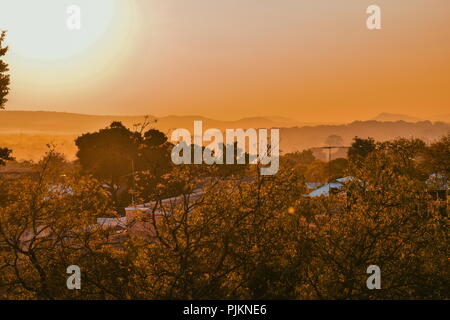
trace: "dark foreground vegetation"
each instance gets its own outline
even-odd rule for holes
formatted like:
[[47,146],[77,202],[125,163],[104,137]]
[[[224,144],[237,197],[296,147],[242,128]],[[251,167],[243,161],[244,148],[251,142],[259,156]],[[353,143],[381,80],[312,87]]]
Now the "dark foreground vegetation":
[[[370,139],[355,138],[346,158],[335,159],[329,164],[315,158],[311,150],[282,156],[280,172],[274,176],[260,176],[255,166],[215,166],[197,165],[173,166],[170,160],[171,145],[164,134],[154,129],[129,130],[120,123],[113,123],[110,127],[79,137],[76,142],[79,149],[77,162],[67,162],[63,156],[51,150],[39,163],[14,164],[29,168],[10,175],[3,171],[0,180],[0,298],[7,299],[449,299],[447,178],[450,173],[450,135],[428,145],[417,139],[402,139],[380,143]],[[348,177],[339,189],[329,189],[328,196],[308,197],[307,182],[325,183],[340,177]],[[82,274],[82,290],[68,290],[66,268],[71,265],[80,266]],[[382,290],[368,290],[366,285],[368,265],[377,265],[381,268]],[[133,204],[149,204],[138,220],[129,220],[127,208],[133,208]],[[106,226],[98,222],[105,218],[122,222]],[[135,224],[140,224],[150,232],[133,232]]]

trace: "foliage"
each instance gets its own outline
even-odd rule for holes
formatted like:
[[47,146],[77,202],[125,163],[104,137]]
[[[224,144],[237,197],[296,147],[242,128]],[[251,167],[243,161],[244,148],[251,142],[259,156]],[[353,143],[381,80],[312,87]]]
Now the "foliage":
[[374,139],[372,138],[362,139],[364,138],[355,137],[351,146],[348,151],[348,158],[355,163],[363,161],[368,155],[376,149],[376,144]]
[[6,96],[7,96],[9,92],[10,76],[6,73],[9,71],[8,64],[4,62],[1,58],[6,55],[7,51],[8,51],[8,47],[3,47],[3,43],[5,39],[6,35],[6,31],[0,31],[0,109],[3,109],[7,101]]
[[[3,47],[2,44],[4,40],[6,35],[6,31],[0,31],[0,105],[0,109],[4,109],[4,105],[5,105],[7,101],[6,97],[9,92],[10,76],[5,73],[9,71],[8,65],[1,59],[1,57],[5,56],[8,50],[8,47]],[[14,160],[11,156],[12,150],[5,148],[0,148],[0,166],[4,165],[6,160]]]
[[[94,224],[97,216],[112,215],[110,203],[107,196],[97,182],[85,177],[62,178],[57,181],[50,179],[51,161],[52,157],[50,153],[46,160],[42,165],[38,180],[23,179],[10,182],[7,194],[2,196],[7,199],[1,208],[0,221],[1,267],[0,290],[2,297],[26,299],[34,298],[41,299],[59,299],[72,296],[65,286],[65,271],[68,266],[75,263],[88,264],[95,268],[99,267],[115,254],[111,249],[109,234],[97,227],[88,228]],[[108,290],[99,290],[97,285],[94,297],[106,297]],[[101,269],[102,274],[107,273],[108,265]],[[87,285],[87,297],[91,296],[89,285]],[[110,275],[120,271],[111,269]],[[103,251],[106,246],[110,248],[108,252]],[[86,280],[87,284],[96,280]]]
[[296,164],[304,165],[308,165],[312,163],[316,160],[312,151],[313,150],[304,150],[300,152],[298,151],[293,153],[289,153],[283,156],[282,160],[284,164],[292,166],[293,165],[298,165]]
[[1,166],[5,165],[5,161],[8,160],[13,160],[15,159],[11,156],[12,150],[7,148],[0,148],[0,166]]
[[433,173],[442,174],[449,178],[450,178],[450,133],[438,140],[432,143],[425,149],[424,155],[424,166],[428,173]]
[[130,194],[128,192],[133,180],[134,170],[141,171],[146,170],[157,178],[164,174],[170,166],[170,161],[169,144],[165,135],[156,130],[152,129],[144,133],[137,132],[133,132],[124,126],[119,122],[113,122],[110,126],[97,132],[85,134],[76,139],[76,144],[79,150],[77,154],[81,167],[84,171],[90,173],[95,177],[103,181],[109,192],[117,210],[120,212],[124,207],[130,203]]
[[349,166],[349,162],[347,159],[343,158],[336,158],[338,159],[331,160],[329,164],[330,178],[332,181],[338,178],[340,178],[346,176]]
[[[349,162],[345,173],[354,178],[346,182],[342,191],[327,197],[305,198],[305,174],[286,162],[276,176],[260,176],[256,167],[248,168],[245,175],[223,176],[215,174],[215,166],[175,166],[162,175],[149,194],[137,192],[136,199],[150,201],[147,212],[138,220],[146,225],[149,233],[145,236],[130,232],[137,220],[127,220],[126,230],[100,226],[95,219],[116,215],[110,198],[102,186],[103,182],[88,175],[79,175],[76,171],[63,175],[52,174],[63,162],[51,151],[40,164],[38,179],[9,180],[1,189],[0,214],[0,297],[10,299],[326,299],[448,299],[449,274],[447,253],[448,241],[448,208],[430,198],[422,174],[421,160],[429,148],[412,139],[380,143],[359,163]],[[73,291],[66,289],[66,267],[73,264],[80,266],[82,271],[82,289]],[[381,268],[382,290],[370,290],[366,288],[367,267],[374,264]],[[180,196],[168,202],[163,200],[171,196]]]

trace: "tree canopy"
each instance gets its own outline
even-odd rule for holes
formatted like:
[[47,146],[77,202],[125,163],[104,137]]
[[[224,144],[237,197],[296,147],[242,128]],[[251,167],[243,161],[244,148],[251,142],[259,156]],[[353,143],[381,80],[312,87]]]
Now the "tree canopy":
[[[0,109],[4,109],[4,107],[7,101],[6,97],[9,92],[10,76],[6,73],[9,71],[8,64],[2,60],[2,57],[5,56],[8,50],[8,47],[3,47],[3,43],[5,39],[6,35],[6,31],[0,31]],[[4,165],[6,160],[14,160],[11,156],[12,150],[5,148],[0,148],[0,166]]]
[[[201,196],[193,197],[197,172],[188,166],[175,166],[160,187],[178,184],[183,187],[182,196],[168,205],[156,200],[141,219],[154,231],[152,238],[141,237],[96,223],[96,217],[114,216],[109,197],[95,179],[87,175],[71,176],[55,181],[50,174],[55,163],[50,156],[42,163],[38,180],[11,181],[7,194],[0,206],[0,263],[0,299],[47,299],[448,299],[448,282],[449,276],[447,248],[448,219],[428,197],[425,184],[409,176],[409,171],[398,170],[404,166],[394,153],[380,149],[371,153],[360,166],[350,166],[349,172],[355,179],[347,182],[340,194],[331,195],[331,199],[303,197],[305,190],[304,179],[297,171],[286,168],[274,176],[257,176],[255,169],[253,179],[211,179],[205,184]],[[73,264],[80,266],[82,273],[82,290],[66,290],[66,267]],[[367,290],[367,267],[373,264],[380,266],[382,274],[382,290]],[[133,222],[125,222],[125,228],[133,228]]]
[[97,132],[84,134],[76,139],[75,143],[78,148],[77,156],[82,169],[86,172],[91,174],[96,178],[101,180],[107,188],[111,195],[113,202],[119,210],[130,203],[130,189],[132,186],[135,174],[144,171],[148,172],[154,176],[159,177],[166,172],[167,168],[171,165],[170,159],[169,146],[165,134],[155,129],[151,129],[143,133],[139,132],[134,132],[127,128],[121,122],[113,122],[109,127],[102,129]]
[[363,138],[355,137],[351,146],[348,151],[348,157],[350,160],[355,162],[358,161],[364,160],[371,152],[375,151],[376,147],[376,144],[374,139],[369,137],[370,138],[365,139]]
[[4,161],[9,160],[13,160],[15,159],[11,156],[12,150],[11,150],[7,148],[0,148],[0,166],[4,165],[7,163]]
[[9,70],[8,64],[2,59],[6,54],[8,50],[8,47],[4,47],[3,44],[4,41],[6,36],[6,32],[4,31],[0,31],[0,109],[3,109],[7,101],[6,96],[8,95],[9,91],[10,77],[7,73]]

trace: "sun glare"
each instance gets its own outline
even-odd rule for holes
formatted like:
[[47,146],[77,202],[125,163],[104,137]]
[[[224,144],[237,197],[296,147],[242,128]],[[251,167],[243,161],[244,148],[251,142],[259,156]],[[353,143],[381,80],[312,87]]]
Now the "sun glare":
[[[53,60],[67,59],[83,53],[111,31],[114,19],[119,18],[124,1],[116,0],[41,0],[37,1],[19,0],[0,0],[0,29],[8,29],[8,38],[12,53],[26,59],[47,60]],[[67,24],[70,14],[66,10],[72,5],[78,5],[81,10],[81,29],[72,31]]]
[[[101,90],[109,86],[114,74],[120,73],[128,56],[132,52],[136,27],[135,1],[110,0],[0,0],[0,30],[7,30],[6,44],[10,49],[6,57],[10,67],[11,76],[14,80],[11,85],[10,103],[15,103],[18,92],[27,92],[21,103],[33,106],[36,104],[36,96],[59,92],[50,103],[55,105],[64,103],[68,99],[80,98],[80,92],[87,97],[90,91]],[[67,9],[75,5],[80,9],[80,29],[70,28],[71,11]]]

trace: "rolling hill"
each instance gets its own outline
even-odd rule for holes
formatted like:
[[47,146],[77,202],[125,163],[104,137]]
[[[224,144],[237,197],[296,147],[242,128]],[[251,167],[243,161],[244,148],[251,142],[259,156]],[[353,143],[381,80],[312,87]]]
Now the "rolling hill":
[[[123,116],[101,115],[91,115],[59,112],[37,111],[3,111],[0,111],[0,133],[28,133],[51,134],[79,134],[87,132],[94,131],[107,126],[114,121],[120,121],[126,126],[131,127],[135,124],[144,122],[145,116]],[[158,121],[152,126],[166,133],[174,128],[188,128],[192,127],[194,120],[202,120],[205,127],[222,129],[229,128],[257,128],[288,127],[304,125],[306,124],[285,118],[267,117],[261,117],[245,118],[234,121],[225,121],[212,119],[200,116],[170,116],[157,118],[153,116],[148,117]]]
[[415,122],[424,121],[445,122],[449,122],[450,124],[450,114],[448,114],[436,115],[425,118],[420,118],[408,115],[402,114],[395,114],[389,113],[383,112],[385,113],[381,113],[372,119],[372,120],[379,121],[396,121]]
[[[357,121],[346,124],[306,124],[279,117],[262,117],[246,118],[234,121],[223,121],[197,116],[167,116],[159,119],[153,126],[167,134],[175,128],[185,128],[192,130],[194,120],[202,120],[205,128],[231,129],[236,128],[280,128],[280,147],[282,152],[291,152],[324,145],[326,139],[331,135],[337,135],[341,137],[345,145],[349,145],[355,136],[364,137],[371,137],[381,141],[402,137],[411,137],[420,138],[427,142],[432,141],[450,132],[450,123],[425,121],[416,121],[406,122],[404,117],[399,121]],[[58,151],[63,153],[70,159],[75,159],[76,149],[74,142],[75,138],[83,133],[96,131],[107,126],[113,121],[121,121],[130,128],[134,124],[143,122],[144,117],[132,116],[101,116],[54,112],[0,111],[0,146],[13,149],[13,155],[19,160],[38,160],[47,150],[47,144],[53,144]],[[384,119],[392,119],[395,115],[383,114]]]

